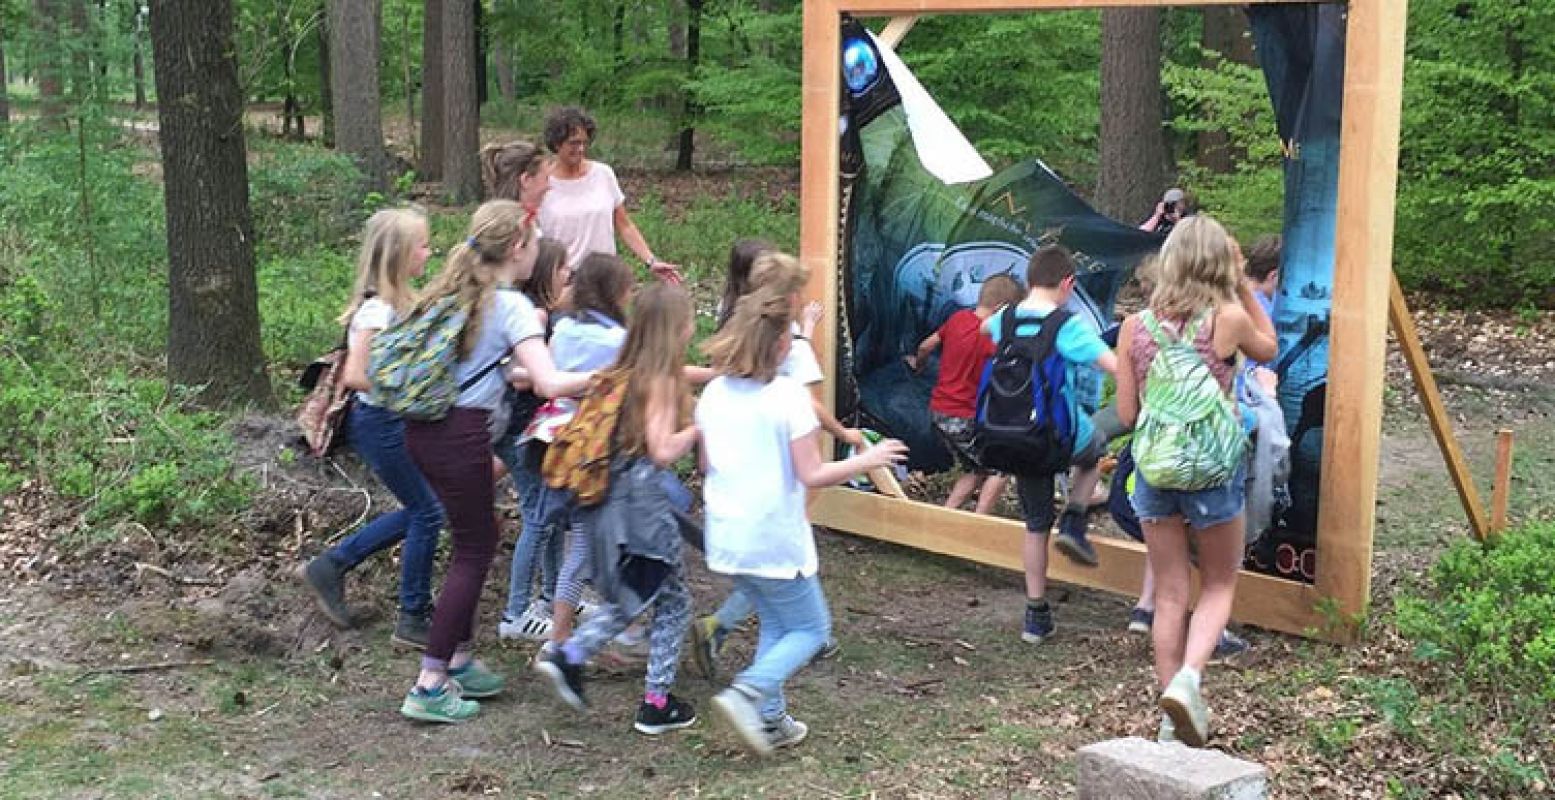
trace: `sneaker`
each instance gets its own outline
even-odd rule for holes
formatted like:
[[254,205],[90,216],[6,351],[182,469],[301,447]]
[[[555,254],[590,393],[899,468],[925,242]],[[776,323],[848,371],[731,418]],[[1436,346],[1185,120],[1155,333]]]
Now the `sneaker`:
[[1039,609],[1027,604],[1024,626],[1021,637],[1023,641],[1033,644],[1039,644],[1052,636],[1056,628],[1053,620],[1051,604]]
[[571,665],[558,649],[542,655],[535,662],[535,671],[549,680],[560,698],[571,707],[580,712],[587,710],[588,704],[584,694],[583,669],[581,665]]
[[766,723],[762,720],[759,708],[760,694],[750,687],[740,684],[734,684],[717,694],[711,701],[715,711],[721,720],[736,736],[743,747],[754,755],[765,756],[772,752],[774,741],[768,734]]
[[1087,537],[1087,524],[1085,511],[1077,509],[1066,509],[1060,517],[1056,546],[1059,551],[1075,563],[1088,567],[1095,567],[1100,563],[1095,550]]
[[395,628],[390,638],[391,644],[419,651],[425,650],[428,643],[431,618],[430,611],[422,612],[412,612],[400,611]]
[[504,615],[498,627],[499,639],[508,640],[520,639],[532,641],[544,641],[550,638],[553,625],[551,607],[543,601],[537,599],[532,601],[521,615],[516,618]]
[[640,704],[634,723],[634,729],[647,735],[657,735],[691,726],[698,720],[693,705],[669,694],[665,707],[661,709],[645,701]]
[[1161,719],[1156,742],[1164,744],[1180,743],[1175,731],[1175,726],[1170,717],[1163,714]]
[[1184,670],[1175,675],[1160,698],[1159,705],[1172,722],[1175,734],[1181,742],[1195,748],[1204,747],[1209,737],[1210,714],[1199,689]]
[[1149,634],[1153,624],[1154,610],[1135,607],[1130,611],[1127,632],[1139,634]]
[[352,627],[353,623],[350,611],[345,601],[343,584],[345,571],[331,558],[326,554],[322,554],[307,563],[301,572],[301,576],[307,586],[314,594],[320,609],[328,619],[338,627],[347,629]]
[[765,723],[765,732],[771,747],[775,749],[795,746],[804,740],[808,734],[808,725],[786,714],[779,719]]
[[823,645],[814,658],[814,660],[829,660],[835,658],[840,652],[840,643],[834,638],[829,638]]
[[500,693],[505,687],[505,679],[487,669],[479,660],[472,660],[461,668],[449,669],[448,674],[450,680],[463,697],[481,699],[492,697]]
[[716,616],[708,615],[695,619],[691,625],[692,649],[693,661],[704,678],[711,681],[716,679],[718,658],[724,641],[725,633],[718,623]]
[[479,712],[479,702],[463,699],[454,686],[446,684],[438,689],[430,691],[415,686],[405,697],[400,710],[401,714],[408,718],[424,722],[443,723],[459,723],[474,717]]
[[635,625],[626,629],[611,640],[609,654],[624,664],[644,663],[648,660],[651,648],[651,641],[645,626]]
[[1233,633],[1228,629],[1224,629],[1221,634],[1211,658],[1210,663],[1222,663],[1234,661],[1241,656],[1245,655],[1251,648],[1250,643]]

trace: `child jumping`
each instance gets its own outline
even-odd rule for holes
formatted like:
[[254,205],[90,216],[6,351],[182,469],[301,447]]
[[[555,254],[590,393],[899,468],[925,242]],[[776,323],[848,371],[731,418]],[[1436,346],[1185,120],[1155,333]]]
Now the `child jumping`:
[[[1099,479],[1098,461],[1105,448],[1103,437],[1094,435],[1095,426],[1076,398],[1076,373],[1093,366],[1110,373],[1116,370],[1116,357],[1094,329],[1076,316],[1066,319],[1056,334],[1055,350],[1065,363],[1064,400],[1075,426],[1070,484],[1065,508],[1059,520],[1058,549],[1075,562],[1090,566],[1097,564],[1096,552],[1086,537],[1088,503]],[[1027,530],[1023,551],[1027,600],[1022,640],[1035,644],[1044,641],[1056,631],[1050,606],[1045,596],[1047,582],[1048,538],[1054,522],[1055,473],[1015,475],[1017,492]],[[982,324],[997,346],[1003,334],[1005,314],[1014,314],[1014,336],[1038,336],[1044,321],[1052,312],[1065,306],[1074,291],[1075,266],[1068,249],[1051,244],[1038,249],[1029,260],[1026,277],[1029,294],[1019,304],[993,313]]]
[[856,474],[904,460],[906,449],[899,441],[886,440],[842,462],[823,462],[819,446],[819,425],[805,387],[777,372],[792,343],[793,302],[786,292],[767,286],[740,298],[729,324],[704,347],[721,375],[709,383],[696,407],[695,420],[703,435],[701,459],[705,473],[706,555],[710,570],[733,576],[737,590],[755,604],[760,634],[754,662],[712,700],[716,712],[749,751],[760,755],[801,742],[807,734],[807,726],[788,715],[782,685],[820,650],[830,636],[830,617],[820,584],[814,536],[805,512],[805,490],[839,484]]
[[1021,288],[1014,279],[1002,274],[990,278],[982,284],[976,308],[958,310],[934,333],[924,339],[907,363],[916,372],[926,367],[928,356],[937,349],[941,351],[938,377],[930,396],[929,408],[934,428],[964,473],[954,483],[944,506],[948,508],[960,508],[974,490],[979,490],[975,513],[988,514],[1003,493],[1008,479],[1004,475],[984,468],[977,459],[973,444],[973,426],[978,386],[985,366],[995,350],[991,337],[982,330],[983,322],[1001,308],[1017,303],[1021,298]]
[[[682,642],[690,622],[690,595],[684,579],[679,528],[665,486],[673,477],[669,466],[689,452],[697,440],[697,428],[686,425],[690,402],[683,366],[694,327],[691,299],[678,285],[662,283],[646,287],[637,299],[629,333],[613,371],[626,374],[627,388],[614,434],[616,444],[608,497],[602,510],[579,514],[585,521],[574,532],[591,538],[595,586],[607,602],[555,650],[541,655],[534,669],[550,680],[561,698],[579,711],[587,708],[582,671],[587,660],[628,626],[632,619],[651,607],[654,616],[648,633],[650,646],[644,695],[633,728],[652,736],[691,725],[697,720],[693,705],[672,695]],[[648,568],[628,573],[622,558],[652,561]]]

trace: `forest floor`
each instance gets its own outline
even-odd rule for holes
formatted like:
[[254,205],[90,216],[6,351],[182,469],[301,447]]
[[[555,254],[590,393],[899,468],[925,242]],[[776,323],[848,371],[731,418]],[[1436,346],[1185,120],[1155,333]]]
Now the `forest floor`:
[[[1078,588],[1057,589],[1059,636],[1036,648],[1020,642],[1020,575],[829,531],[817,536],[841,654],[805,669],[791,684],[792,711],[811,725],[810,740],[764,763],[744,757],[709,719],[678,734],[649,739],[629,729],[642,681],[639,669],[597,670],[590,686],[595,711],[575,716],[527,671],[532,648],[493,641],[509,550],[498,553],[479,628],[488,661],[511,681],[509,690],[466,725],[433,728],[403,721],[396,709],[416,670],[416,659],[389,646],[396,569],[385,559],[363,565],[349,587],[362,624],[340,632],[319,615],[291,571],[343,532],[393,502],[349,456],[324,464],[291,454],[292,425],[284,416],[250,415],[232,422],[240,463],[261,487],[250,512],[229,530],[161,532],[123,525],[114,539],[66,552],[52,532],[70,525],[70,509],[35,485],[11,494],[0,514],[0,564],[12,586],[0,598],[0,797],[744,797],[1073,797],[1074,751],[1088,743],[1156,730],[1148,642],[1124,630],[1131,599]],[[1248,628],[1251,655],[1211,672],[1206,685],[1219,722],[1213,745],[1269,767],[1276,798],[1509,797],[1542,795],[1555,765],[1555,748],[1519,749],[1495,687],[1471,699],[1471,718],[1440,666],[1417,661],[1391,625],[1392,602],[1468,527],[1402,364],[1393,352],[1388,372],[1372,610],[1364,641],[1347,649]],[[1554,315],[1464,312],[1427,307],[1416,313],[1480,488],[1488,493],[1495,429],[1517,431],[1512,518],[1547,517],[1555,506]],[[728,583],[693,565],[697,608],[711,609]],[[702,707],[718,687],[687,668],[678,689]],[[749,661],[755,637],[735,635],[722,662],[727,671]],[[661,192],[696,191],[693,178],[667,182]],[[508,503],[507,544],[518,526]]]

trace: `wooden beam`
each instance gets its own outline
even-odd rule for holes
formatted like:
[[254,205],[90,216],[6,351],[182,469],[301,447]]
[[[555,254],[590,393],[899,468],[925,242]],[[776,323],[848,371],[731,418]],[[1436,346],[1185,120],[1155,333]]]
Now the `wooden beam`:
[[[805,296],[823,303],[823,320],[838,320],[837,251],[839,239],[839,188],[840,150],[838,118],[841,99],[840,74],[841,31],[838,10],[832,0],[811,0],[803,4],[803,35],[801,163],[800,259],[810,272]],[[817,326],[811,341],[825,374],[820,398],[827,408],[835,409],[836,324]]]
[[1492,531],[1492,525],[1486,513],[1471,472],[1459,444],[1400,285],[1395,275],[1391,283],[1388,316],[1405,362],[1410,372],[1431,428],[1476,539],[1482,540]]
[[[1022,553],[1025,530],[1022,522],[837,487],[820,492],[808,511],[815,524],[872,538],[1015,571],[1023,570]],[[1294,634],[1342,640],[1349,634],[1344,628],[1333,628],[1318,607],[1321,595],[1314,586],[1266,575],[1242,572],[1232,617],[1247,624]],[[1095,568],[1080,567],[1051,548],[1048,577],[1056,581],[1102,589],[1128,596],[1138,597],[1145,560],[1145,547],[1130,540],[1092,537],[1101,563]]]
[[[904,16],[931,13],[988,13],[1116,7],[1163,7],[1264,4],[1308,2],[1313,0],[833,0],[827,4],[835,11],[852,13],[858,16]],[[816,0],[810,0],[805,6],[813,5]]]
[[914,26],[919,19],[916,15],[893,17],[877,37],[879,42],[892,50],[896,50],[901,41]]
[[1504,531],[1508,524],[1508,509],[1513,456],[1513,431],[1506,429],[1497,430],[1497,457],[1492,489],[1492,506],[1490,526],[1492,533],[1498,534]]

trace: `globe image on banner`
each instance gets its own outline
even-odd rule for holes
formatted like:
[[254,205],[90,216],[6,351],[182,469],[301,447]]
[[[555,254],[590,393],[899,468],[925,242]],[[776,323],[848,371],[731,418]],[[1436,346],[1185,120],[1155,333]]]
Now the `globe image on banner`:
[[844,46],[843,61],[844,75],[849,91],[856,94],[864,92],[877,80],[880,70],[878,58],[873,48],[861,39],[854,38],[848,40]]

